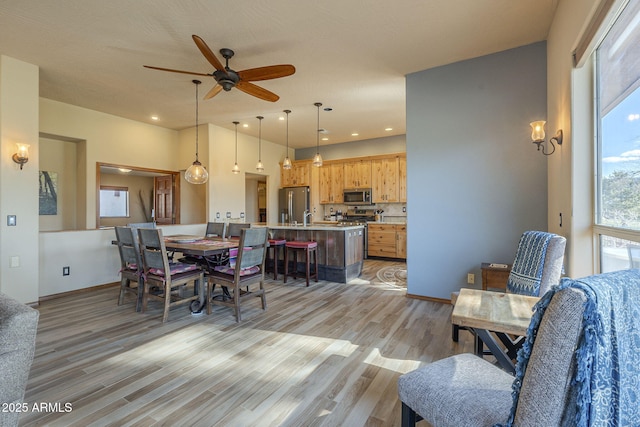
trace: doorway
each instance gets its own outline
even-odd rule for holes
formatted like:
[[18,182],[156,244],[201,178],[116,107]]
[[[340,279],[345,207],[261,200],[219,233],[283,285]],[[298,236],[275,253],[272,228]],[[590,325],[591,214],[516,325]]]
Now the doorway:
[[246,222],[254,223],[259,222],[264,224],[267,220],[267,177],[263,175],[245,173],[245,210]]

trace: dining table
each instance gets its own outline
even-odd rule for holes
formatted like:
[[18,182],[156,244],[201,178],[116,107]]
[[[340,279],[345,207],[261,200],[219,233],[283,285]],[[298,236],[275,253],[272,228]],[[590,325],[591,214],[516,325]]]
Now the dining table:
[[[188,235],[169,235],[164,237],[166,251],[179,252],[184,255],[188,255],[205,258],[224,254],[233,249],[239,247],[239,239],[215,237],[208,237]],[[206,295],[200,295],[199,299],[193,301],[190,305],[191,314],[201,314],[206,304]]]
[[[538,297],[509,293],[463,288],[460,292],[453,310],[451,319],[453,324],[466,328],[472,331],[474,335],[475,353],[482,358],[484,354],[484,345],[486,345],[501,367],[506,371],[515,374],[515,361],[518,351],[521,347],[529,326],[535,304],[539,301]],[[502,344],[498,344],[498,339]]]

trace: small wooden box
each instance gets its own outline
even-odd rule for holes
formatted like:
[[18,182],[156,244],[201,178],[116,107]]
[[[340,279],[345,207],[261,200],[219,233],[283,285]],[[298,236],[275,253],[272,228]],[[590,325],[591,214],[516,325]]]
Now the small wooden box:
[[510,272],[512,266],[509,264],[507,268],[495,267],[490,266],[490,263],[481,263],[482,279],[482,289],[487,291],[487,288],[492,288],[506,290],[507,283]]

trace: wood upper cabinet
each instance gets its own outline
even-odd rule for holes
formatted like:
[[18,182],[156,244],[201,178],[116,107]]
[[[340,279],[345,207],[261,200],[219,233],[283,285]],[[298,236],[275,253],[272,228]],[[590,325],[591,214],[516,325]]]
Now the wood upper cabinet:
[[292,161],[292,168],[287,170],[281,167],[281,187],[309,186],[311,182],[311,160]]
[[393,158],[375,159],[371,161],[372,175],[372,194],[373,202],[380,203],[399,202],[399,159],[395,157]]
[[344,179],[344,189],[371,188],[371,160],[359,160],[357,161],[348,161],[343,163]]
[[320,169],[319,185],[320,187],[319,198],[321,204],[338,203],[342,203],[343,201],[344,178],[343,173],[343,163],[331,163],[323,165]]
[[399,175],[398,173],[399,191],[399,201],[403,203],[407,201],[407,161],[406,156],[402,156],[404,157],[399,157],[398,162],[398,169]]

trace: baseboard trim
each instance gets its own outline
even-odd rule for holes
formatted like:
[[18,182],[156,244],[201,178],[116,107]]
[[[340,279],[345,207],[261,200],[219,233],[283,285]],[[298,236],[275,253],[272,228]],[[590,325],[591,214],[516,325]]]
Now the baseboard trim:
[[115,286],[119,286],[121,284],[118,282],[109,283],[100,285],[93,286],[85,288],[54,294],[39,297],[38,304],[42,302],[76,294],[80,294],[90,292],[94,292],[94,291],[103,289]]
[[441,303],[447,304],[451,304],[451,300],[449,299],[437,298],[419,295],[411,294],[407,293],[405,297],[411,298]]

